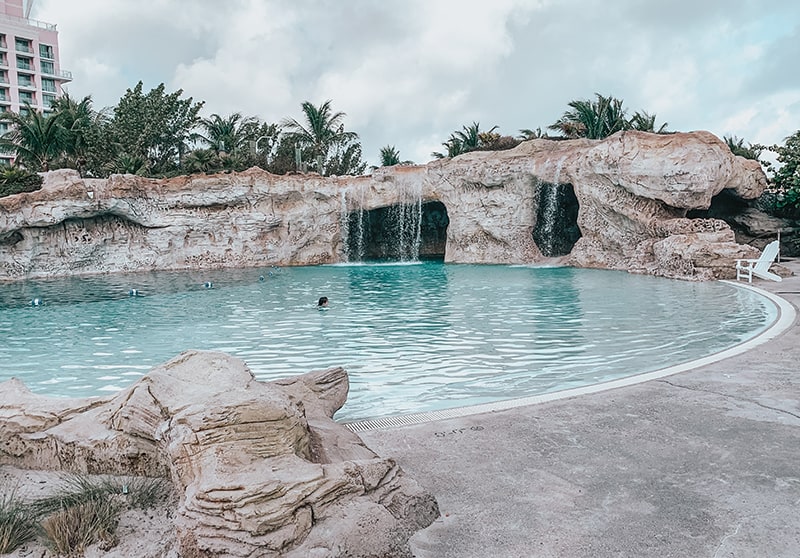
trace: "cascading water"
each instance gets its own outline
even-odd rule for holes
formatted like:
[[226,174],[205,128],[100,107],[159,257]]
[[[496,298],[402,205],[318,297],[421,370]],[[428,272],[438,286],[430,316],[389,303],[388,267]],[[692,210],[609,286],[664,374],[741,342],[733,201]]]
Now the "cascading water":
[[346,260],[352,262],[367,259],[387,259],[401,261],[415,261],[419,259],[422,236],[422,226],[423,202],[420,188],[405,187],[398,191],[396,197],[397,203],[368,211],[364,209],[365,197],[363,190],[342,192],[342,234]]
[[568,254],[580,236],[580,230],[577,223],[578,202],[571,183],[562,183],[561,174],[564,158],[557,160],[553,182],[539,182],[538,187],[538,194],[539,202],[536,225],[533,232],[534,240],[544,257],[556,257]]
[[[357,191],[343,190],[341,194],[342,204],[341,214],[342,232],[342,239],[344,250],[344,260],[349,262],[352,261],[362,261],[364,257],[365,245],[364,247],[365,211],[363,208],[363,202],[364,194],[363,189],[358,189]],[[348,194],[350,194],[354,207],[352,211],[348,203]]]
[[422,208],[422,200],[420,195],[416,200],[404,200],[412,203],[404,203],[390,207],[385,225],[388,232],[389,247],[389,257],[402,261],[414,261],[419,259],[419,253],[421,238]]
[[543,255],[552,257],[555,253],[556,235],[556,225],[560,206],[559,201],[559,187],[558,183],[553,184],[549,183],[542,183],[540,193],[540,215],[542,216],[541,225],[541,239],[539,243],[539,248]]

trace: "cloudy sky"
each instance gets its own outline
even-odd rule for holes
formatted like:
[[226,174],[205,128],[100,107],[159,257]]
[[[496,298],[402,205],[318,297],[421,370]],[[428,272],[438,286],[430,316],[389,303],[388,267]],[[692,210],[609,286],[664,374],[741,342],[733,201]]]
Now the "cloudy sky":
[[630,112],[641,109],[657,115],[657,125],[667,121],[671,130],[709,130],[720,136],[734,134],[754,143],[777,143],[800,128],[800,2],[793,0],[422,0],[36,0],[30,17],[58,24],[62,66],[75,75],[67,90],[74,96],[92,95],[96,109],[115,105],[126,90],[142,80],[147,90],[164,81],[170,91],[183,88],[184,94],[206,102],[204,115],[239,112],[273,122],[289,117],[300,118],[300,102],[307,100],[317,104],[332,98],[334,110],[346,112],[345,126],[361,135],[365,158],[375,164],[381,146],[394,144],[403,158],[425,163],[451,132],[477,120],[484,129],[497,125],[502,134],[517,135],[520,128],[546,127],[561,116],[570,100],[592,98],[595,92],[622,98]]

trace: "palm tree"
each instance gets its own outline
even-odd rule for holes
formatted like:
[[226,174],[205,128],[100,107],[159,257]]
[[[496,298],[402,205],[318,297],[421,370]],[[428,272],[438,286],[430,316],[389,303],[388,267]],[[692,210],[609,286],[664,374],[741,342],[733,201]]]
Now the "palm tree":
[[532,139],[546,139],[549,137],[547,133],[542,131],[538,126],[536,130],[528,129],[520,129],[518,139],[522,141],[526,141]]
[[465,151],[460,139],[453,134],[451,134],[450,138],[441,144],[446,148],[446,153],[440,152],[434,152],[431,154],[435,159],[451,158],[466,152]]
[[[301,106],[305,118],[304,124],[294,119],[285,119],[281,124],[287,132],[288,139],[294,142],[296,146],[303,148],[313,161],[322,163],[323,168],[330,149],[335,146],[342,146],[358,140],[358,136],[355,132],[345,131],[343,122],[344,112],[333,112],[331,106],[332,100],[327,100],[318,107],[307,101],[303,102]],[[321,174],[324,169],[319,169]]]
[[655,128],[656,114],[651,115],[645,111],[636,111],[630,121],[630,129],[634,130],[650,132],[661,134],[663,134],[667,132],[668,123],[664,123],[656,130]]
[[219,156],[213,149],[196,149],[186,155],[183,160],[183,167],[189,174],[203,172],[208,172],[220,169],[223,166]]
[[455,156],[472,151],[488,148],[489,145],[501,137],[493,132],[499,127],[494,125],[489,131],[481,131],[479,122],[474,121],[470,126],[464,125],[461,130],[453,132],[448,140],[442,144],[447,150],[447,154],[439,152],[433,152],[432,156],[438,159]]
[[0,121],[8,122],[12,127],[0,138],[0,149],[12,150],[16,155],[16,160],[30,171],[48,171],[52,163],[64,152],[65,138],[65,133],[58,114],[47,115],[33,109],[30,105],[26,104],[22,113],[6,112],[0,115]]
[[236,112],[227,117],[223,117],[218,114],[213,114],[208,118],[200,119],[199,124],[204,133],[196,133],[192,135],[192,139],[199,139],[217,154],[225,153],[232,154],[243,148],[250,139],[249,133],[257,123],[257,119],[253,117],[243,117],[240,113]]
[[592,139],[600,139],[622,130],[630,129],[630,124],[626,117],[626,110],[622,108],[623,100],[612,97],[605,97],[596,92],[596,101],[586,100],[574,100],[569,103],[571,110],[566,111],[558,121],[547,128],[558,131],[567,138],[585,137]]
[[463,152],[473,151],[487,146],[487,144],[496,139],[500,135],[493,132],[499,127],[497,126],[492,127],[489,131],[481,131],[479,122],[474,121],[470,126],[463,126],[462,131],[457,131],[453,134],[461,141]]
[[381,166],[392,166],[400,164],[400,157],[399,152],[393,145],[388,145],[381,148],[380,152]]
[[127,174],[132,174],[141,176],[145,176],[149,174],[148,163],[143,157],[136,155],[132,155],[124,152],[119,154],[111,161],[107,164],[105,169],[108,173]]
[[64,132],[64,155],[72,161],[67,162],[68,167],[73,165],[81,172],[91,149],[91,145],[99,134],[101,129],[107,121],[107,116],[103,111],[95,112],[92,108],[92,96],[86,96],[78,102],[66,93],[54,101],[51,106],[54,110],[54,114],[58,116],[60,125]]
[[[414,162],[409,160],[401,160],[399,152],[393,145],[388,145],[380,149],[381,166],[408,165],[414,165]],[[379,167],[372,167],[373,169]]]

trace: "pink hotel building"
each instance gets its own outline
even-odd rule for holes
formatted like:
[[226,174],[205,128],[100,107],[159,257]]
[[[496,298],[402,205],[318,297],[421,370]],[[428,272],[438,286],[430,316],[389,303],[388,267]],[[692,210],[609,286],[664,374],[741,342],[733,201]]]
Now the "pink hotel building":
[[[62,85],[72,80],[72,73],[61,70],[59,62],[58,35],[55,25],[27,18],[33,0],[0,0],[0,112],[12,111],[17,112],[24,111],[26,103],[36,110],[48,111],[52,102],[62,94]],[[0,126],[0,133],[7,131]]]

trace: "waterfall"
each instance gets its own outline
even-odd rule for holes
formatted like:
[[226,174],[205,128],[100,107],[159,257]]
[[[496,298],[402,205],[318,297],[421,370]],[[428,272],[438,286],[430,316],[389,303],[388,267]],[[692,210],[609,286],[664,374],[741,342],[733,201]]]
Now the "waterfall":
[[562,183],[561,174],[564,158],[557,160],[552,182],[539,182],[539,205],[537,213],[537,222],[534,232],[534,239],[542,254],[546,257],[554,257],[567,254],[580,236],[580,232],[575,223],[577,216],[577,204],[571,184],[567,183]]
[[422,237],[422,220],[423,202],[420,187],[413,188],[399,186],[396,192],[396,204],[371,210],[365,210],[365,193],[362,189],[355,191],[349,190],[342,193],[341,209],[342,237],[346,261],[362,261],[366,258],[375,259],[387,259],[401,261],[414,261],[419,259],[420,248]]
[[414,261],[419,259],[419,253],[421,238],[422,210],[422,201],[421,196],[414,200],[404,199],[403,203],[389,207],[384,226],[388,234],[385,240],[387,244],[385,251],[390,258],[402,261]]
[[354,192],[348,189],[341,191],[341,214],[340,218],[343,252],[343,260],[349,262],[364,260],[365,244],[365,212],[363,208],[364,190],[360,188]]
[[540,191],[540,203],[541,207],[540,211],[541,219],[541,239],[539,248],[543,255],[550,257],[555,255],[556,240],[556,226],[558,221],[560,204],[559,186],[558,183],[542,183]]

